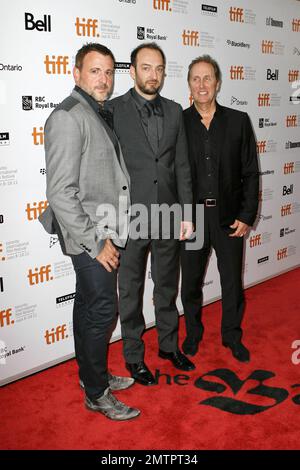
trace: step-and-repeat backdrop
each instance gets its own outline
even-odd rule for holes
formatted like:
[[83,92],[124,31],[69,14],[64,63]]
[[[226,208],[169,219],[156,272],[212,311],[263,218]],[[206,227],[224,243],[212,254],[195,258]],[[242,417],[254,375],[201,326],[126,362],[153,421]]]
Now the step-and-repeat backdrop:
[[[162,94],[181,103],[184,109],[191,104],[186,78],[188,65],[197,56],[208,53],[219,61],[223,74],[223,82],[219,98],[221,104],[249,113],[256,133],[261,175],[260,212],[256,226],[245,241],[246,251],[244,276],[245,288],[299,265],[300,157],[300,2],[296,0],[212,0],[208,4],[198,0],[87,0],[80,2],[49,0],[12,0],[2,5],[0,20],[0,237],[0,384],[4,384],[73,356],[72,309],[75,287],[75,281],[70,258],[62,256],[57,237],[46,234],[37,219],[47,205],[45,194],[44,125],[46,118],[59,102],[70,93],[73,87],[72,69],[76,52],[85,42],[101,42],[113,50],[117,61],[114,96],[124,93],[132,86],[129,70],[130,51],[144,41],[156,41],[165,51],[167,58],[167,75]],[[211,302],[221,295],[216,261],[213,254],[207,274],[205,285],[205,302]],[[146,282],[144,311],[147,325],[154,323],[151,273],[149,268]],[[112,339],[121,337],[118,324]]]

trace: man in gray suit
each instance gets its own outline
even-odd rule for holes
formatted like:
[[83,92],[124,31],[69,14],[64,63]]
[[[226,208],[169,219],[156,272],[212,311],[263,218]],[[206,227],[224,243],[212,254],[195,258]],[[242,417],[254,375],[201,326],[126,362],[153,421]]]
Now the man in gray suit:
[[[126,248],[121,253],[119,275],[119,306],[123,343],[123,349],[127,368],[135,380],[144,385],[151,385],[155,383],[154,377],[144,361],[144,344],[141,337],[145,327],[143,312],[143,292],[148,251],[151,251],[151,270],[154,283],[154,303],[159,345],[159,357],[171,361],[174,367],[181,370],[193,370],[195,365],[178,350],[178,314],[176,303],[179,267],[179,241],[189,237],[192,232],[192,223],[187,221],[179,221],[178,236],[171,229],[169,239],[165,238],[161,224],[157,225],[151,209],[156,205],[164,204],[170,206],[177,204],[183,206],[192,202],[192,185],[182,113],[182,109],[180,105],[159,95],[165,73],[165,55],[156,43],[146,43],[139,46],[132,52],[130,73],[135,86],[124,95],[114,99],[107,104],[113,112],[114,128],[120,142],[131,181],[131,200],[133,205],[140,204],[147,208],[149,216],[144,220],[140,220],[140,237],[135,239],[130,235]],[[131,220],[131,228],[135,222]]]
[[118,141],[109,124],[109,116],[103,112],[103,103],[112,91],[114,75],[114,56],[108,48],[97,43],[91,43],[82,47],[77,53],[73,74],[76,85],[74,91],[52,112],[45,125],[45,144],[47,175],[47,197],[50,205],[40,218],[48,233],[58,233],[64,254],[71,256],[76,274],[76,291],[73,314],[73,321],[76,357],[79,367],[80,384],[85,390],[85,405],[89,410],[97,411],[114,420],[127,420],[139,415],[139,410],[127,406],[115,398],[111,391],[124,389],[133,384],[134,380],[129,377],[120,377],[109,374],[107,368],[107,349],[117,310],[117,291],[116,287],[119,252],[116,246],[124,247],[128,234],[129,178]]

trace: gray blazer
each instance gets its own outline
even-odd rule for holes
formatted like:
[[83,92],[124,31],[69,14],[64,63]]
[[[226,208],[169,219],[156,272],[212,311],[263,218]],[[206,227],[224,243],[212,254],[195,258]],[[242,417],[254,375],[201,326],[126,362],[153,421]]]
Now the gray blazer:
[[108,102],[108,106],[112,110],[114,117],[114,128],[120,142],[126,164],[131,180],[131,198],[132,204],[143,203],[149,208],[152,204],[169,204],[179,203],[183,205],[192,203],[192,183],[187,144],[184,126],[182,109],[180,105],[164,97],[160,97],[164,115],[163,120],[163,133],[157,154],[154,154],[142,126],[140,117],[130,90],[127,93]]
[[113,143],[100,119],[87,101],[74,89],[70,96],[65,99],[52,113],[46,122],[45,129],[45,147],[47,178],[47,189],[46,193],[49,206],[39,219],[48,233],[58,233],[64,254],[79,254],[85,251],[93,258],[98,255],[106,238],[111,238],[117,246],[125,246],[128,234],[130,198],[129,194],[130,188],[129,178],[121,151],[118,159]]

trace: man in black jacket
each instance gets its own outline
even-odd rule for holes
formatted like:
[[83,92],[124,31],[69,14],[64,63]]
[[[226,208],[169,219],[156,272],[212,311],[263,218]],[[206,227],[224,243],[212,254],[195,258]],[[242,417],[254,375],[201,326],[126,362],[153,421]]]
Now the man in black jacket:
[[203,296],[202,289],[204,276],[211,247],[215,249],[222,290],[222,321],[221,330],[223,346],[230,348],[234,357],[241,362],[248,362],[250,358],[249,350],[241,343],[242,332],[241,325],[244,307],[244,300],[241,276],[243,255],[243,239],[254,222],[257,214],[259,185],[257,156],[255,139],[248,114],[219,105],[215,100],[221,84],[221,73],[217,62],[207,54],[192,61],[188,73],[188,81],[194,104],[183,112],[189,148],[189,154],[193,178],[193,188],[194,204],[204,204],[204,243],[202,248],[193,250],[192,241],[186,241],[182,247],[181,261],[182,267],[182,300],[184,309],[187,335],[183,344],[183,350],[186,354],[195,355],[203,335],[203,325],[201,319],[201,313]]

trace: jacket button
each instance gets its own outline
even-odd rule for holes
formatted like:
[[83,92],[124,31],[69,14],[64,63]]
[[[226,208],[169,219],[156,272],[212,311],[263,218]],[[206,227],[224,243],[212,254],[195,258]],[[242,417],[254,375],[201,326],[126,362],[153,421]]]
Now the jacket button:
[[154,180],[154,184],[157,184],[159,182],[156,180]]
[[123,186],[122,189],[125,190],[127,189],[127,186]]
[[159,159],[157,158],[155,160],[157,163]]

